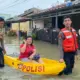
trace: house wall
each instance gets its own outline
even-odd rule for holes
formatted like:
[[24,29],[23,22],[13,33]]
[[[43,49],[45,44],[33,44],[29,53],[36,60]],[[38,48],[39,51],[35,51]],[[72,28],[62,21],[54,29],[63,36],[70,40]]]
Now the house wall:
[[33,21],[33,28],[36,28],[34,27],[41,29],[45,28],[44,27],[44,21],[42,20],[36,20],[38,21]]
[[30,27],[29,29],[29,21],[25,22],[20,22],[20,25],[19,24],[19,23],[12,23],[12,25],[11,29],[14,30],[18,31],[19,29],[19,25],[20,27],[20,30],[25,31],[29,31]]
[[21,22],[20,25],[20,30],[25,31],[29,31],[29,21],[25,22]]
[[19,23],[12,23],[11,28],[13,30],[19,30]]

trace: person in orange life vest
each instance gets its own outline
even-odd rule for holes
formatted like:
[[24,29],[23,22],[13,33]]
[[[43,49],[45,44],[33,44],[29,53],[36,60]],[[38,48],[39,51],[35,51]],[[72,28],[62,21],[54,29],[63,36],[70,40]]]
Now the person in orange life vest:
[[65,27],[66,28],[61,29],[60,33],[59,34],[59,42],[61,57],[60,62],[64,62],[65,60],[66,66],[66,67],[63,72],[60,73],[63,74],[64,73],[66,75],[71,74],[74,67],[75,60],[75,56],[77,53],[78,47],[77,38],[78,36],[75,29],[73,28],[72,28],[71,24],[72,26],[72,22],[70,16],[65,16],[64,19],[63,23]]
[[31,36],[28,36],[23,44],[20,45],[20,54],[19,59],[23,61],[33,61],[33,60],[37,62],[42,63],[41,58],[40,60],[40,55],[38,54],[36,54],[36,49],[34,45],[33,44],[33,40]]

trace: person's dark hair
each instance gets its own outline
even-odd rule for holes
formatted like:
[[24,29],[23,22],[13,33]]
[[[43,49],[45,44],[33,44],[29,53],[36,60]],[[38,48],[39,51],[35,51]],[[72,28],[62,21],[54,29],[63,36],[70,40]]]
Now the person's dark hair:
[[2,22],[6,21],[1,17],[0,16],[0,21],[4,21]]
[[71,20],[71,16],[69,15],[65,16],[64,15],[63,22],[66,18],[70,18]]
[[3,22],[4,23],[3,28],[5,26],[5,22],[4,18],[0,17],[0,22]]
[[31,46],[33,46],[33,40],[32,36],[28,36],[24,39],[27,40],[28,38],[32,38],[32,41]]

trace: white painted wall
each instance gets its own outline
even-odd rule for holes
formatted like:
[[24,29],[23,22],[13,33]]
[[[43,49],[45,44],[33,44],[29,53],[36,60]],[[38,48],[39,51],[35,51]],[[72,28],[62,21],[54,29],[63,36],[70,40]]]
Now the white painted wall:
[[45,28],[44,27],[44,21],[42,20],[35,20],[37,21],[33,21],[33,27],[34,29],[36,24],[36,28],[41,29]]

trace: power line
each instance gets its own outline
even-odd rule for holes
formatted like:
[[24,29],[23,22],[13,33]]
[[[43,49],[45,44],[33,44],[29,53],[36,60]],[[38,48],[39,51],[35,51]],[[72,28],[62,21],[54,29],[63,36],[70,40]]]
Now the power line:
[[[22,2],[20,2],[12,5],[6,8],[9,8],[13,7],[18,4],[18,5],[27,1],[29,0],[25,0]],[[19,1],[20,0],[18,0],[18,1]]]
[[7,0],[9,1],[5,0],[7,1],[3,0],[1,1],[0,2],[0,8],[1,8],[5,5],[3,4],[10,3],[12,0],[11,1]]
[[8,6],[12,4],[10,3],[14,4],[20,1],[21,0],[15,0],[13,1],[8,4],[4,6],[1,6],[4,8],[1,8],[1,10],[7,7]]
[[[4,10],[8,8],[15,7],[13,6],[18,5],[27,1],[29,0],[22,0],[24,1],[17,0],[14,2],[15,4],[9,6],[1,9],[0,10]],[[19,1],[20,1],[20,2],[19,3]]]

